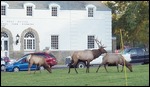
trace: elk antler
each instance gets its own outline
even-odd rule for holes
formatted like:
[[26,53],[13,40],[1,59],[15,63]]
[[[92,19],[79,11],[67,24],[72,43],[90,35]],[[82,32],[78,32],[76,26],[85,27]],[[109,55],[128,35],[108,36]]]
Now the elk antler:
[[103,48],[104,46],[104,44],[100,43],[102,42],[97,40]]
[[101,41],[100,41],[96,39],[94,39],[96,42],[99,48],[102,47],[104,47],[104,44],[102,45]]
[[98,40],[96,39],[94,39],[97,44],[99,48],[101,47]]

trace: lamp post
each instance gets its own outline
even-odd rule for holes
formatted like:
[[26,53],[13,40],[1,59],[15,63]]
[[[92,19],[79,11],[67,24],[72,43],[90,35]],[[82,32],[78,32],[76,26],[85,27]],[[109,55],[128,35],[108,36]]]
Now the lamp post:
[[16,46],[19,42],[19,37],[20,37],[17,33],[16,38]]

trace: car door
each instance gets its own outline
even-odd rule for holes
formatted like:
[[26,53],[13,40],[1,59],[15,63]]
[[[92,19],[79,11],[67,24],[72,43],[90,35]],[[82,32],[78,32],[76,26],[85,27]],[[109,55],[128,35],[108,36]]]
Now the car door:
[[21,61],[20,59],[19,65],[19,69],[22,70],[28,70],[28,62],[26,61],[26,57],[24,57],[24,59],[23,57]]
[[[26,56],[19,62],[20,64],[19,63],[20,70],[28,70],[28,66],[29,64],[26,60]],[[30,69],[33,70],[37,69],[36,65],[32,65]]]
[[134,63],[138,62],[138,57],[137,50],[135,49],[130,49],[128,53],[131,54],[131,61],[129,62]]
[[99,57],[95,59],[90,62],[90,65],[98,65],[102,63],[103,56],[99,56]]
[[138,49],[137,50],[138,58],[138,62],[141,63],[143,63],[145,58],[145,56],[143,55],[145,55],[143,50],[145,49],[140,48]]

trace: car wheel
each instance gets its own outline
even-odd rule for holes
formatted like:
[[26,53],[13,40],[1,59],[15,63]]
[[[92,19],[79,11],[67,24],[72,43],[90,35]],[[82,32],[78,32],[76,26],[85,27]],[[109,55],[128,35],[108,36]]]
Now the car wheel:
[[16,67],[12,70],[15,72],[19,72],[19,68],[17,67]]
[[77,68],[85,68],[85,63],[84,62],[80,62],[77,64]]
[[1,67],[1,71],[5,71],[5,66],[3,64]]

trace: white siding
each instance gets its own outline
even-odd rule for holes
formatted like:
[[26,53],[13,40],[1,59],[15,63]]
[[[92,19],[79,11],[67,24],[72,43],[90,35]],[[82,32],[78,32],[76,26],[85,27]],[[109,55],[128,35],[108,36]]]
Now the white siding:
[[[21,37],[22,32],[26,29],[30,27],[36,31],[38,32],[39,36],[40,44],[39,42],[40,50],[46,49],[44,48],[46,47],[50,47],[51,45],[51,35],[59,35],[59,49],[57,50],[82,50],[87,49],[87,36],[90,35],[96,35],[94,36],[99,38],[98,39],[102,41],[102,43],[106,46],[106,50],[112,50],[112,37],[111,11],[96,11],[93,18],[88,18],[87,15],[87,11],[85,10],[80,10],[82,11],[76,10],[70,10],[72,11],[66,10],[60,10],[58,17],[52,17],[50,14],[50,10],[39,10],[35,9],[33,13],[33,17],[27,17],[26,14],[26,10],[24,9],[8,9],[7,13],[8,12],[7,16],[1,16],[2,20],[1,21],[1,27],[5,27],[5,28],[10,30],[13,36],[15,42],[16,38],[16,36],[18,33]],[[15,51],[20,49],[20,46],[18,46],[14,45],[14,49]],[[97,46],[95,43],[96,47],[94,48],[97,48]]]

